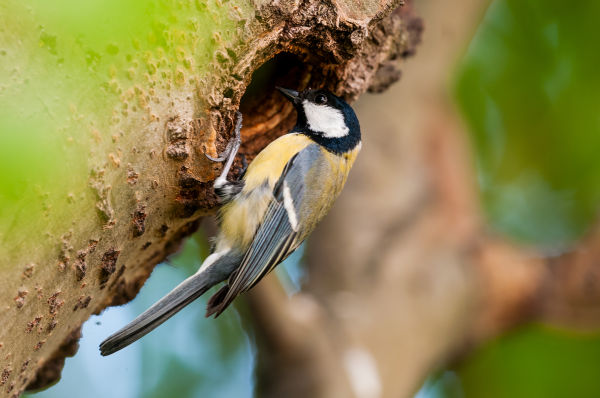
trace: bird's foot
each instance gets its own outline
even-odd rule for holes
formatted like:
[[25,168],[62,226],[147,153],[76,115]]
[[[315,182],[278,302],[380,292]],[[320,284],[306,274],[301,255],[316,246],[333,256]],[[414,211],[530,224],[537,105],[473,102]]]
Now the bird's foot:
[[227,145],[223,153],[216,158],[206,154],[204,155],[210,160],[216,162],[221,162],[225,160],[235,158],[241,144],[241,136],[242,118],[242,114],[238,111],[236,114],[236,120],[234,132],[234,136]]
[[232,145],[233,139],[227,146],[225,150],[221,155],[217,157],[213,157],[207,154],[205,154],[206,158],[214,162],[221,162],[227,159],[230,153]]
[[211,156],[204,154],[207,158],[213,161],[226,161],[221,174],[215,181],[214,184],[215,189],[220,188],[227,184],[227,175],[229,172],[241,144],[242,114],[238,111],[236,114],[236,121],[235,125],[234,136],[227,146],[222,155],[217,158],[212,158]]

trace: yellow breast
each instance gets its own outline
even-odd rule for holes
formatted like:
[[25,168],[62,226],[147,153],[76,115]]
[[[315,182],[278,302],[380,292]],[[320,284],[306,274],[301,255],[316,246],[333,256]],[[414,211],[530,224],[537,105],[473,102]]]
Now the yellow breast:
[[249,166],[244,177],[245,184],[240,196],[241,200],[234,200],[223,206],[221,210],[221,234],[218,240],[219,245],[244,248],[248,247],[253,238],[255,231],[260,224],[263,216],[272,197],[272,190],[282,173],[285,166],[293,156],[313,142],[307,136],[300,134],[287,134],[275,140],[259,153]]
[[345,153],[341,154],[334,154],[324,149],[323,150],[326,159],[330,162],[332,169],[338,170],[338,175],[340,179],[339,189],[336,193],[336,197],[343,187],[356,158],[361,149],[361,142],[353,149]]
[[[320,221],[329,211],[335,200],[341,192],[344,186],[351,168],[360,150],[360,143],[357,147],[347,153],[339,154],[331,153],[321,146],[321,161],[327,163],[327,167],[314,168],[309,171],[306,178],[311,183],[311,187],[306,187],[305,195],[311,198],[305,202],[301,209],[302,227],[302,232],[300,239],[306,238],[312,231]],[[317,170],[327,170],[327,172],[320,174]]]
[[249,192],[265,182],[266,179],[271,187],[273,187],[281,175],[285,166],[294,155],[314,142],[305,135],[293,133],[282,136],[272,142],[257,155],[248,168],[244,179],[245,185],[243,192]]

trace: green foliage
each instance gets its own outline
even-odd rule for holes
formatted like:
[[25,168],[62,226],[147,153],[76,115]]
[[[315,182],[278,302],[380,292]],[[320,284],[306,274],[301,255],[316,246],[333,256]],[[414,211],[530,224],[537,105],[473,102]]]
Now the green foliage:
[[[580,236],[591,223],[596,221],[600,200],[600,120],[598,113],[600,86],[600,53],[598,49],[597,17],[600,13],[600,1],[567,2],[556,0],[540,1],[497,0],[492,3],[460,66],[456,84],[456,96],[468,125],[474,149],[479,184],[485,209],[494,228],[518,240],[552,250],[561,250]],[[579,335],[532,325],[486,345],[467,359],[454,372],[446,371],[423,390],[426,395],[453,397],[600,397],[600,335]]]
[[470,129],[475,152],[480,188],[487,213],[494,227],[522,241],[559,249],[579,236],[596,216],[600,199],[600,119],[598,115],[598,100],[600,89],[600,55],[598,51],[597,16],[600,12],[600,3],[591,0],[573,3],[558,0],[538,1],[499,0],[494,2],[488,11],[460,67],[456,88],[457,97]]
[[557,398],[580,397],[600,397],[600,379],[597,374],[600,367],[600,334],[576,334],[540,326],[531,326],[521,330],[516,331],[480,349],[463,365],[456,369],[461,381],[460,388],[454,383],[447,382],[444,387],[446,397],[527,398],[536,397]]
[[[38,120],[30,119],[18,122],[12,118],[13,108],[10,103],[4,108],[0,109],[0,131],[2,131],[2,145],[0,145],[0,173],[2,177],[0,181],[0,201],[5,204],[18,202],[22,196],[28,194],[28,188],[35,188],[27,186],[26,181],[36,180],[40,185],[38,189],[42,191],[52,185],[52,175],[59,172],[60,165],[55,162],[54,155],[60,151],[46,135],[43,128],[43,123]],[[0,206],[0,218],[5,210],[7,206]]]

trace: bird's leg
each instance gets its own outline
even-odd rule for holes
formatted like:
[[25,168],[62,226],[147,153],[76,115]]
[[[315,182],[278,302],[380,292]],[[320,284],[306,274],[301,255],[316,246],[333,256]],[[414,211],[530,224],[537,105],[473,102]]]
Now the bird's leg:
[[217,162],[227,160],[223,168],[221,175],[215,180],[214,185],[215,189],[221,187],[228,182],[227,177],[241,144],[241,137],[242,115],[239,111],[236,114],[236,121],[233,139],[228,144],[222,155],[217,158],[214,158],[206,154],[204,155],[211,160]]
[[230,150],[231,150],[231,143],[229,143],[226,147],[224,151],[220,156],[216,157],[212,157],[211,155],[205,154],[206,157],[210,160],[214,162],[221,162],[228,158]]
[[208,158],[214,161],[222,161],[226,159],[226,161],[221,174],[214,182],[213,187],[215,191],[220,198],[222,202],[226,202],[230,200],[242,189],[244,183],[236,182],[228,182],[227,177],[241,144],[241,138],[242,116],[241,112],[236,112],[236,121],[234,133],[234,137],[228,144],[224,153],[220,157],[216,159],[206,155]]

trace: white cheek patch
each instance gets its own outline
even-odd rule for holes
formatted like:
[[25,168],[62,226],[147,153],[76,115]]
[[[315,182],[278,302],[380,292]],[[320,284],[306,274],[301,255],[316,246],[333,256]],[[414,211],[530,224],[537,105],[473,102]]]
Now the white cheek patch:
[[340,110],[331,107],[327,105],[317,105],[304,99],[303,104],[308,126],[312,130],[321,133],[328,138],[336,138],[346,136],[349,132],[349,128],[346,126],[343,114]]

